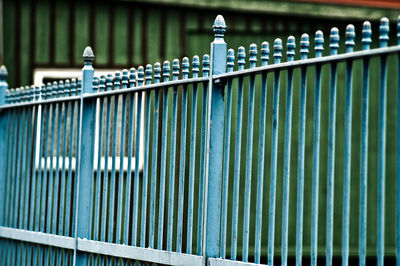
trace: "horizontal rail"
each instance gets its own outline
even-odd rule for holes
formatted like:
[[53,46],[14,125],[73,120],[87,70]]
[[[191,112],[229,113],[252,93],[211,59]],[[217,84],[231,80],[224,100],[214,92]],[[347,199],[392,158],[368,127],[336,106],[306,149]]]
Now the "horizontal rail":
[[0,238],[5,238],[15,240],[32,243],[62,248],[74,250],[75,246],[75,238],[44,233],[40,232],[30,231],[22,229],[18,229],[0,226]]
[[267,266],[263,264],[257,264],[248,262],[234,261],[225,259],[215,258],[208,258],[208,266],[257,266]]
[[200,256],[166,251],[147,248],[143,248],[110,243],[108,243],[78,238],[78,243],[77,250],[84,252],[96,253],[102,255],[113,256],[155,263],[171,265],[204,265],[204,257]]
[[24,102],[7,104],[0,106],[0,110],[29,106],[40,105],[70,101],[78,100],[82,98],[86,99],[87,98],[96,98],[129,93],[133,92],[146,91],[159,88],[170,87],[188,84],[200,83],[209,81],[210,77],[202,77],[200,78],[193,78],[180,80],[170,81],[167,82],[150,84],[141,86],[115,90],[98,92],[88,94],[84,94],[80,96],[60,97],[61,98],[44,99],[36,101]]
[[390,47],[378,48],[375,49],[358,51],[350,53],[335,55],[307,59],[268,65],[237,71],[216,75],[212,76],[213,80],[218,79],[234,78],[239,77],[247,76],[253,74],[257,74],[271,72],[273,71],[291,68],[321,64],[336,62],[340,62],[368,57],[383,55],[387,55],[391,54],[400,53],[400,46],[394,46]]
[[81,96],[70,96],[66,97],[63,97],[47,99],[43,99],[35,101],[25,102],[15,103],[7,104],[0,106],[0,110],[8,109],[13,108],[24,107],[29,106],[42,105],[56,103],[71,101],[73,101],[81,99]]
[[[78,238],[77,243],[77,250],[83,252],[94,253],[104,255],[149,262],[170,265],[205,265],[204,257],[200,256],[174,252],[145,248],[96,241]],[[75,238],[25,230],[0,226],[0,238],[3,238],[20,241],[38,244],[67,249],[74,250],[76,242]]]

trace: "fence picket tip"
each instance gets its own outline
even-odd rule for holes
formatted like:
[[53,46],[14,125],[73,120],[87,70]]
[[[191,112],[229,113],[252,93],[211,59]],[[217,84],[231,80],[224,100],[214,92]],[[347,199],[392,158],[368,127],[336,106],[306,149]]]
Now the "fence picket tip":
[[91,65],[94,60],[94,54],[92,48],[89,46],[87,46],[84,51],[83,54],[83,58],[84,62],[90,65]]
[[227,72],[232,72],[233,70],[235,57],[234,53],[234,49],[229,49],[227,53]]
[[370,45],[372,41],[371,36],[372,35],[371,24],[369,21],[365,21],[363,24],[362,33],[362,39],[361,41],[363,45],[363,50],[366,50],[370,48]]
[[122,88],[128,88],[129,80],[129,71],[127,69],[123,69],[122,72],[122,78],[121,85],[122,83]]
[[67,79],[66,81],[65,79],[64,91],[64,95],[66,96],[70,96],[71,94],[71,84],[69,79]]
[[216,39],[223,39],[226,31],[226,24],[223,16],[218,14],[214,22],[213,26],[213,30],[215,38]]
[[154,79],[155,83],[159,83],[161,79],[161,66],[160,62],[156,62],[154,65]]
[[58,94],[58,83],[57,81],[53,81],[52,86],[52,93],[51,91],[52,98],[56,98]]
[[301,60],[303,60],[307,59],[309,51],[309,46],[310,44],[309,39],[309,35],[305,33],[301,36],[300,47]]
[[94,77],[93,80],[92,85],[93,83],[93,89],[94,91],[98,91],[99,82],[99,78],[98,77]]
[[384,17],[380,20],[379,34],[380,46],[381,47],[387,47],[388,42],[389,38],[389,30],[390,30],[389,26],[389,22],[388,18]]
[[255,43],[251,43],[253,44],[250,44],[249,51],[249,58],[250,66],[251,68],[256,66],[257,58],[258,51],[257,50],[257,45]]
[[58,83],[58,97],[60,97],[64,96],[64,81],[62,80],[61,79]]
[[323,32],[319,30],[315,33],[315,57],[321,57],[323,52],[324,48],[323,46],[324,42]]
[[163,63],[162,75],[163,77],[163,82],[165,82],[169,81],[170,75],[170,62],[167,60],[166,59]]
[[334,27],[331,29],[330,38],[330,43],[331,55],[333,55],[337,54],[337,51],[339,47],[339,41],[340,39],[339,32],[338,28]]
[[353,51],[353,48],[355,44],[354,39],[355,41],[355,29],[354,25],[350,24],[348,26],[347,24],[345,36],[346,38],[345,44],[346,46],[346,52],[348,53]]
[[188,57],[184,57],[182,60],[182,71],[183,79],[184,79],[188,78],[189,70],[189,59]]
[[145,70],[145,84],[148,85],[146,84],[151,84],[152,80],[152,76],[153,72],[152,66],[151,64],[147,64]]
[[210,59],[208,54],[204,54],[203,57],[202,65],[203,77],[208,77],[210,69]]
[[295,37],[293,36],[289,36],[287,40],[287,57],[288,57],[287,61],[290,62],[294,60],[296,44],[295,41]]
[[274,42],[274,55],[273,53],[274,60],[274,64],[279,64],[282,56],[282,40],[280,38],[276,38]]
[[199,56],[195,55],[193,56],[192,65],[192,72],[193,78],[197,78],[198,77],[200,62]]

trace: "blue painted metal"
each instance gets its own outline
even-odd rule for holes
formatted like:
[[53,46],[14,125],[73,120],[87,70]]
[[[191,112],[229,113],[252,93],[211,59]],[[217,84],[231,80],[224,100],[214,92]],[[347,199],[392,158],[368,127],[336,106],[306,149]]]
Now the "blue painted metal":
[[[90,221],[91,199],[92,197],[90,192],[92,189],[94,157],[94,138],[92,137],[95,127],[96,101],[92,99],[85,100],[82,98],[80,105],[79,132],[79,137],[77,143],[78,148],[77,159],[77,192],[75,224],[75,237],[88,238],[90,231]],[[87,47],[83,53],[84,66],[82,70],[83,80],[83,93],[90,93],[93,89],[93,80],[94,70],[92,66],[94,56],[90,47]],[[76,265],[87,265],[88,254],[82,253],[75,251],[76,254],[74,258]]]
[[[333,221],[335,162],[336,86],[337,64],[342,61],[346,66],[344,110],[344,164],[341,260],[343,265],[349,264],[351,163],[353,60],[363,61],[361,121],[359,264],[366,265],[367,214],[369,58],[375,56],[381,59],[378,124],[377,251],[378,265],[383,265],[385,252],[385,216],[386,120],[386,83],[388,68],[386,56],[400,52],[399,46],[388,47],[389,20],[381,19],[380,48],[369,50],[371,42],[371,24],[364,23],[362,38],[363,51],[354,51],[355,28],[350,24],[346,30],[346,53],[337,54],[339,37],[336,27],[331,30],[331,55],[322,57],[323,35],[319,30],[315,37],[315,58],[307,59],[309,43],[308,35],[302,35],[300,60],[294,59],[295,39],[289,36],[287,48],[288,61],[281,63],[282,42],[277,38],[274,47],[275,64],[268,65],[268,43],[264,42],[261,48],[262,65],[256,68],[257,48],[253,43],[250,47],[250,67],[245,69],[245,49],[240,47],[238,53],[238,70],[234,71],[234,50],[226,51],[224,19],[219,15],[214,24],[215,39],[211,47],[211,63],[208,54],[203,57],[202,77],[199,78],[199,57],[193,57],[192,75],[189,79],[189,58],[182,59],[182,79],[177,58],[173,64],[173,80],[169,81],[170,65],[165,62],[161,81],[161,64],[154,64],[154,83],[150,65],[138,68],[137,85],[135,69],[94,79],[93,54],[89,47],[84,53],[83,78],[40,86],[27,86],[7,90],[5,67],[0,68],[0,126],[6,130],[0,131],[0,146],[5,155],[0,160],[0,192],[2,197],[0,215],[0,264],[65,265],[128,265],[128,259],[138,259],[140,263],[205,263],[229,265],[242,264],[253,258],[256,264],[262,263],[262,221],[269,218],[267,256],[268,263],[273,264],[276,210],[277,180],[281,178],[278,163],[283,162],[282,235],[281,265],[287,265],[289,234],[289,217],[292,101],[294,69],[300,68],[299,134],[297,172],[296,265],[301,265],[303,252],[303,224],[305,164],[307,69],[315,66],[313,125],[313,153],[311,207],[311,266],[317,263],[319,173],[320,157],[320,131],[328,130],[327,160],[321,158],[321,164],[327,163],[326,248],[326,264],[331,266],[333,254]],[[263,197],[267,96],[267,75],[274,71],[272,110],[272,127],[269,212],[263,218]],[[286,112],[283,149],[278,149],[279,99],[280,73],[287,70]],[[321,85],[323,65],[331,65],[328,128],[321,128]],[[251,199],[253,153],[253,126],[258,141],[256,206],[254,214]],[[244,88],[249,90],[248,128],[242,131]],[[243,242],[238,245],[239,212],[243,198]],[[236,135],[231,131],[233,108],[237,108]],[[259,103],[261,124],[254,125],[254,111]],[[249,245],[252,221],[255,222],[254,249]],[[231,102],[237,78],[238,96],[237,106]],[[178,120],[178,87],[182,96],[182,111]],[[62,234],[71,246],[60,248],[58,242]],[[400,196],[396,195],[396,216],[400,220]],[[94,143],[95,123],[99,123],[98,143]],[[242,158],[242,133],[246,141],[246,156]],[[396,253],[400,253],[400,233],[396,233]],[[232,229],[230,227],[228,207],[232,199]],[[260,103],[255,97],[255,88],[260,85]],[[235,138],[235,151],[231,151],[231,133]],[[234,173],[230,182],[229,170],[233,162]],[[192,102],[188,103],[190,86],[193,90]],[[198,103],[202,105],[201,122],[198,113]],[[187,119],[188,106],[191,114],[190,126]],[[396,158],[400,162],[400,144]],[[245,176],[241,181],[241,163]],[[97,155],[94,154],[94,145],[98,145]],[[232,232],[229,244],[227,230]],[[142,116],[146,120],[142,132]],[[176,158],[178,142],[180,158]],[[238,262],[237,250],[242,253]],[[235,152],[234,163],[230,153]],[[400,231],[400,221],[395,227]],[[259,74],[261,85],[256,82]],[[178,136],[178,123],[181,131]]]
[[[184,201],[185,179],[186,147],[187,109],[188,102],[187,91],[187,86],[184,85],[182,91],[182,97],[181,120],[180,150],[179,181],[178,201],[177,226],[177,239],[176,252],[182,252],[182,247],[183,215],[183,205]],[[186,56],[182,61],[182,78],[187,80],[189,72],[189,60]]]
[[[360,211],[359,244],[359,265],[364,266],[366,257],[366,251],[367,205],[367,182],[368,160],[368,123],[369,117],[368,113],[369,99],[369,58],[367,57],[363,59],[363,72],[362,95],[361,118],[361,151],[360,174]],[[372,41],[371,38],[372,33],[371,28],[371,24],[368,22],[364,22],[363,27],[362,34],[362,38],[363,50],[368,50]]]
[[[283,185],[282,214],[282,265],[286,265],[287,253],[288,230],[289,200],[290,171],[290,156],[291,148],[290,141],[291,143],[292,111],[292,107],[293,73],[293,69],[289,67],[287,75],[286,107],[285,126],[285,133],[284,156],[284,162]],[[290,36],[287,41],[287,61],[290,62],[294,60],[295,52],[295,38],[292,36]],[[298,184],[301,189],[302,183],[301,179],[299,180]],[[302,189],[299,191],[298,189],[298,195],[302,195]],[[296,258],[299,257],[299,254],[297,254]]]
[[[331,63],[330,84],[330,95],[329,112],[328,145],[328,163],[327,186],[327,207],[326,240],[326,262],[327,266],[332,265],[333,247],[333,215],[334,193],[334,172],[335,150],[336,116],[336,93],[337,67],[336,63]],[[330,42],[331,55],[336,55],[339,47],[339,32],[337,28],[331,28]]]
[[[187,246],[186,251],[188,254],[192,254],[193,238],[193,217],[194,197],[195,169],[196,163],[195,159],[196,151],[197,122],[197,107],[198,91],[197,84],[193,84],[193,93],[191,113],[191,125],[190,148],[189,174],[188,195],[188,211],[187,234]],[[198,78],[199,66],[200,64],[198,56],[194,56],[192,63],[192,78]]]
[[[223,153],[223,139],[224,119],[224,87],[219,84],[212,84],[212,78],[210,78],[209,85],[210,93],[208,94],[209,102],[207,116],[208,116],[207,135],[207,143],[206,147],[209,151],[206,161],[206,202],[207,214],[205,220],[205,255],[208,257],[219,257],[220,226],[221,204],[221,190]],[[213,28],[215,38],[211,45],[211,75],[223,74],[226,70],[226,60],[227,46],[224,40],[224,35],[226,28],[224,18],[219,14],[214,22]]]
[[[238,219],[239,192],[240,180],[240,166],[241,148],[242,124],[243,102],[243,78],[238,78],[238,87],[237,120],[236,129],[235,152],[234,177],[233,190],[232,222],[231,251],[231,260],[236,260],[237,251]],[[238,70],[243,70],[245,63],[245,51],[244,47],[239,47],[237,55],[238,55]]]
[[[349,246],[349,238],[350,210],[350,198],[351,164],[351,140],[352,118],[352,82],[353,78],[352,74],[353,70],[353,61],[351,60],[346,63],[346,84],[345,107],[345,131],[344,164],[343,198],[342,239],[342,266],[348,266]],[[351,53],[355,44],[354,40],[355,38],[355,30],[354,26],[350,24],[346,28],[346,53]]]
[[[379,101],[379,115],[378,138],[378,185],[377,222],[377,266],[384,266],[384,250],[385,216],[385,190],[386,168],[386,140],[387,100],[387,56],[382,54],[380,64],[380,78]],[[387,47],[389,39],[388,32],[389,34],[389,20],[386,18],[382,18],[380,27],[379,28],[379,35],[380,47]]]
[[[201,135],[200,163],[199,193],[198,204],[198,217],[197,252],[198,255],[203,255],[205,251],[203,243],[203,237],[204,233],[203,230],[205,210],[204,191],[205,184],[206,162],[206,140],[207,116],[208,94],[208,82],[203,82],[202,112]],[[208,78],[210,70],[210,59],[208,54],[203,56],[202,69],[204,78]]]
[[[157,248],[162,250],[163,244],[164,225],[165,191],[166,176],[167,174],[167,150],[168,120],[168,114],[169,110],[168,105],[168,93],[169,87],[164,87],[162,96],[163,100],[162,107],[162,126],[163,124],[162,133],[161,145],[160,180],[159,212],[158,217],[158,235]],[[163,66],[163,82],[168,82],[170,75],[170,61],[164,61]]]
[[[224,135],[224,153],[222,191],[221,219],[221,234],[220,255],[222,259],[225,259],[226,253],[226,242],[227,220],[228,198],[229,172],[230,146],[231,125],[232,99],[232,79],[229,79],[227,83],[227,87],[226,91],[227,95],[226,106],[226,113]],[[234,65],[234,50],[229,48],[227,56],[227,72],[232,72]]]
[[[279,90],[280,72],[276,71],[274,74],[273,101],[272,114],[272,128],[271,161],[270,193],[269,205],[268,236],[268,264],[273,266],[274,248],[275,226],[276,190],[277,169],[278,143],[278,131],[279,109]],[[279,38],[274,41],[274,64],[279,64],[282,56],[282,42]]]
[[[313,159],[312,182],[312,192],[311,223],[311,265],[316,266],[317,262],[318,233],[318,203],[319,185],[319,181],[320,141],[320,127],[321,105],[321,65],[317,64],[315,67],[316,74],[315,75],[315,87],[314,110],[314,121],[313,144]],[[322,57],[324,39],[322,31],[317,31],[315,35],[315,57]]]
[[[255,259],[255,263],[260,263],[261,249],[261,241],[262,219],[262,212],[263,190],[264,175],[265,173],[264,167],[265,145],[266,118],[267,94],[267,75],[262,73],[261,80],[261,93],[260,116],[259,141],[258,162],[257,190],[256,214],[255,237],[255,249],[254,253]],[[262,66],[268,65],[269,55],[269,42],[262,42],[261,54]]]

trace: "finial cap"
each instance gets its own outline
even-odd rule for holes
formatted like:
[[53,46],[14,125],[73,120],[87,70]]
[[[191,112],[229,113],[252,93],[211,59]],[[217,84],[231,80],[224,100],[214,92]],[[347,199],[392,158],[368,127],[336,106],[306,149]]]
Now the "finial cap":
[[213,29],[215,37],[216,38],[223,38],[226,31],[226,24],[224,19],[222,15],[218,15],[215,20],[213,25]]
[[94,60],[94,54],[92,48],[89,46],[87,46],[84,51],[83,55],[83,59],[85,63],[92,63]]

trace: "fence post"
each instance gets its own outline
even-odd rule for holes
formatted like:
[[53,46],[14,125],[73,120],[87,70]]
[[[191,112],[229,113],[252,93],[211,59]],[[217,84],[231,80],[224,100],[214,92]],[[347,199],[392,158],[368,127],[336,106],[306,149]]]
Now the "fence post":
[[219,257],[221,206],[221,188],[222,172],[223,150],[224,114],[224,90],[225,86],[221,80],[213,80],[213,75],[221,74],[226,72],[226,61],[227,45],[224,40],[224,35],[226,28],[224,18],[219,14],[215,20],[213,27],[215,38],[211,45],[211,73],[209,81],[209,88],[212,90],[209,92],[208,107],[207,145],[208,149],[207,158],[207,166],[208,164],[206,183],[206,215],[205,220],[206,224],[205,231],[205,254],[206,258],[215,258]]
[[[6,182],[5,174],[6,164],[6,156],[0,156],[0,197],[1,202],[0,209],[0,226],[4,225],[3,217],[5,208],[4,203],[5,205],[5,198],[6,192],[5,188]],[[6,112],[0,109],[0,151],[6,152],[7,142],[7,119]],[[8,90],[8,85],[6,81],[7,75],[7,69],[3,64],[0,68],[0,106],[5,104],[5,95],[7,88]]]
[[82,253],[77,251],[78,238],[89,239],[90,225],[90,204],[92,189],[93,174],[94,154],[94,134],[95,130],[96,98],[84,98],[83,95],[93,92],[93,82],[94,70],[92,65],[94,58],[93,50],[89,47],[86,47],[83,56],[84,66],[82,70],[82,94],[80,102],[80,124],[79,132],[80,135],[78,143],[79,147],[77,160],[78,164],[77,174],[77,205],[75,225],[75,236],[76,240],[75,253],[75,265],[88,265],[88,254]]

